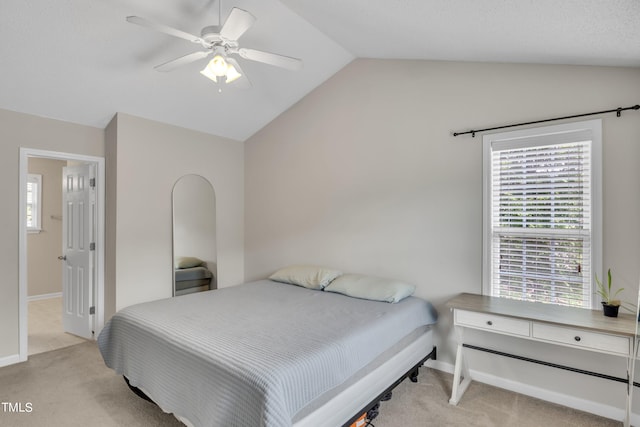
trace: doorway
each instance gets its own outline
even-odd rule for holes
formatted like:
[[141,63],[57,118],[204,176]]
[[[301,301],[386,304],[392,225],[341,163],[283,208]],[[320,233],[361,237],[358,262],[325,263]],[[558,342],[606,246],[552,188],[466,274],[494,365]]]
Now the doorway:
[[[67,338],[59,340],[62,346],[74,343],[73,336],[63,334],[63,330],[90,338],[95,338],[102,328],[104,323],[104,168],[104,158],[67,153],[21,148],[20,152],[19,227],[19,296],[20,318],[19,325],[20,361],[26,361],[30,352],[29,329],[42,328],[42,321],[58,323],[61,335],[67,335]],[[29,162],[45,164],[49,161],[51,166],[61,168],[54,180],[60,179],[57,183],[48,183],[50,187],[58,187],[58,208],[55,212],[43,210],[39,217],[40,222],[34,231],[32,189],[30,182],[34,180],[29,170]],[[88,221],[80,219],[80,226],[75,233],[70,230],[69,224],[73,224],[80,216],[83,206],[79,210],[60,187],[63,182],[92,186],[87,199],[90,203],[82,203],[91,216],[84,215],[96,225],[84,228]],[[58,264],[48,267],[31,264],[40,263],[29,248],[29,239],[33,242],[34,233],[47,232],[42,226],[47,220],[50,233],[61,233],[55,244],[46,248],[45,257]],[[80,268],[82,274],[78,274],[78,269],[66,260],[65,252],[73,257],[78,241],[77,235],[91,235],[90,258],[85,267]],[[30,276],[37,276],[42,270],[49,271],[51,275],[60,276],[52,278],[55,287],[48,288],[41,283],[30,291]],[[88,168],[93,174],[85,180],[71,177],[69,170],[76,170],[79,166]],[[84,315],[84,332],[69,325],[68,318],[70,313],[75,316]],[[42,188],[46,188],[49,178],[41,183]],[[37,306],[45,307],[41,311],[35,312]],[[89,278],[77,282],[78,277]],[[86,243],[87,254],[90,248]]]

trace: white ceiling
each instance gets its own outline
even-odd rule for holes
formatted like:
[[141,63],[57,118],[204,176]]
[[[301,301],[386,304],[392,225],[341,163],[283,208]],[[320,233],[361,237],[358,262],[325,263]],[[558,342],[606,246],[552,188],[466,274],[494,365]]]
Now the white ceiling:
[[356,57],[515,62],[623,66],[640,67],[640,0],[226,0],[222,0],[223,21],[232,7],[245,8],[258,18],[255,24],[240,38],[241,46],[302,58],[305,67],[297,73],[242,59],[238,60],[254,86],[246,91],[229,86],[218,94],[218,86],[199,74],[206,61],[195,63],[166,74],[152,70],[154,66],[199,49],[197,45],[125,22],[125,16],[136,15],[198,35],[202,26],[218,24],[218,0],[0,0],[0,108],[103,128],[117,111],[242,141],[244,141]]

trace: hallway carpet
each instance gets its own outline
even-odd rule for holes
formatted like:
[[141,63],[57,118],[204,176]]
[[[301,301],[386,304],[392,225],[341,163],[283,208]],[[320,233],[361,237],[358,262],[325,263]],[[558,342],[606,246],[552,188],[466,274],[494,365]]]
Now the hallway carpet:
[[53,298],[41,299],[28,302],[28,356],[40,353],[46,352],[73,345],[86,341],[86,340],[68,333],[64,332],[63,325],[62,314],[63,308],[62,297],[55,297]]

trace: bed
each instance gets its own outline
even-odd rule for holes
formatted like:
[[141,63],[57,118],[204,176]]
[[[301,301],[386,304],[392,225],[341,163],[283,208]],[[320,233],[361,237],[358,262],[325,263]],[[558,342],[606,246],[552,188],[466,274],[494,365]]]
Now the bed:
[[175,268],[174,273],[174,296],[179,296],[197,292],[206,291],[212,289],[216,289],[216,278],[214,272],[216,269],[216,264],[209,261],[204,261],[198,257],[190,256],[179,256],[174,259]]
[[210,290],[213,277],[212,273],[206,266],[195,266],[197,267],[183,268],[175,268],[175,296],[185,295],[185,294]]
[[416,377],[418,368],[427,358],[435,358],[431,327],[437,320],[432,304],[420,298],[408,297],[395,304],[364,299],[265,279],[226,288],[130,306],[117,313],[105,326],[98,339],[99,348],[107,366],[124,376],[132,387],[139,389],[164,411],[170,413],[189,426],[308,427],[347,425],[368,409],[406,376]]

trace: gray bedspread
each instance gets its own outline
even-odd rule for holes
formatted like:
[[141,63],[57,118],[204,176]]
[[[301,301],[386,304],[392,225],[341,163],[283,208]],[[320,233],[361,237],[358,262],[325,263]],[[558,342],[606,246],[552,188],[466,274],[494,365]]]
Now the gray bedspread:
[[130,306],[117,313],[106,325],[98,338],[98,345],[106,364],[148,394],[160,407],[195,426],[222,426],[271,427],[290,426],[293,416],[313,399],[337,386],[417,327],[435,322],[435,311],[429,303],[413,296],[395,304],[371,301],[265,280],[231,287]]

